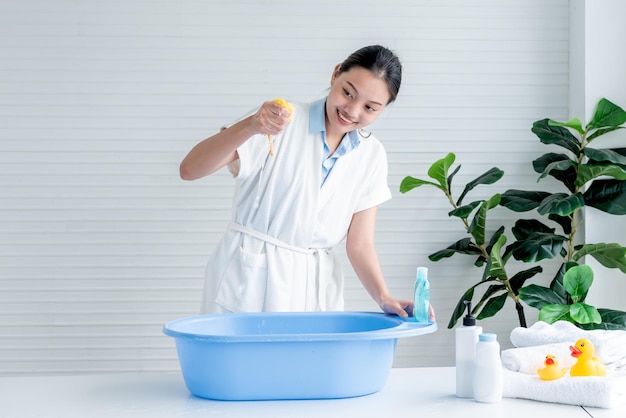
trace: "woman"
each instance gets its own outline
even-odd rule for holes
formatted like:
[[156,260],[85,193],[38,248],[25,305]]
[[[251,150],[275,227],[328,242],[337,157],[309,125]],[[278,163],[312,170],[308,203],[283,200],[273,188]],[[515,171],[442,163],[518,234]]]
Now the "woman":
[[[406,317],[413,310],[413,301],[393,298],[387,289],[374,243],[377,206],[392,197],[387,182],[387,160],[383,146],[374,136],[360,130],[376,120],[387,106],[396,99],[401,82],[402,69],[399,59],[387,48],[376,45],[359,49],[333,70],[328,97],[309,104],[294,104],[294,113],[271,101],[265,102],[253,113],[196,145],[183,160],[180,167],[181,179],[192,180],[206,176],[227,165],[236,182],[232,222],[216,248],[207,267],[202,312],[208,313],[255,311],[310,311],[343,309],[343,277],[340,262],[331,249],[345,239],[348,258],[364,287],[384,312]],[[271,154],[268,136],[273,141],[273,150]]]

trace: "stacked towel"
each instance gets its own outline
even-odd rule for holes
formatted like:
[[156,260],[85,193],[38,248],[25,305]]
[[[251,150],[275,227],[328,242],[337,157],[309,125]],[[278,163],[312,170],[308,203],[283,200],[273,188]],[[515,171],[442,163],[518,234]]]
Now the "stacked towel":
[[[621,403],[626,403],[626,331],[583,330],[566,321],[559,321],[551,325],[544,322],[537,322],[528,328],[515,328],[511,333],[511,341],[516,348],[502,351],[504,397],[531,399],[540,401],[606,408],[610,408]],[[594,344],[596,356],[607,366],[607,376],[572,377],[567,374],[563,378],[552,381],[545,381],[538,378],[537,370],[543,367],[546,354],[554,354],[559,362],[559,367],[570,368],[576,361],[568,348],[581,338],[587,338]]]
[[587,407],[612,408],[626,402],[626,375],[608,375],[604,377],[571,377],[567,375],[560,379],[549,381],[540,380],[538,376],[512,371],[505,368],[503,372],[503,397],[520,398],[546,402],[585,406]]

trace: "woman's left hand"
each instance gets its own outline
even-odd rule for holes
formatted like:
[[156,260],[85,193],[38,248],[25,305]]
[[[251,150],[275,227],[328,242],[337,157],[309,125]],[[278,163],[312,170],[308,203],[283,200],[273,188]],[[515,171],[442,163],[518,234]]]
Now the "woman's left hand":
[[[381,308],[385,314],[394,314],[399,316],[403,318],[407,318],[412,315],[413,311],[414,305],[413,301],[395,299],[391,297],[381,302]],[[430,305],[430,312],[429,317],[431,321],[435,321],[435,313],[434,309],[432,305]]]
[[403,300],[395,299],[390,297],[380,302],[380,306],[384,313],[389,314],[394,314],[399,316],[403,318],[408,318],[412,314],[414,305],[413,301],[407,300]]

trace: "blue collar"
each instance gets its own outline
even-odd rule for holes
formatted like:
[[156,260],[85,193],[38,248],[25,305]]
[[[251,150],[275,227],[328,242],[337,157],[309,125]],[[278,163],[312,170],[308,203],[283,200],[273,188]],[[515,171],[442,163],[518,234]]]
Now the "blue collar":
[[[312,103],[310,107],[309,120],[309,127],[310,133],[322,132],[324,133],[323,137],[325,138],[326,131],[325,124],[326,117],[325,109],[326,97],[325,97]],[[347,133],[350,142],[349,149],[357,148],[361,140],[358,132],[355,130]]]
[[325,183],[337,161],[337,160],[358,147],[361,141],[360,136],[356,130],[348,132],[344,137],[331,157],[328,157],[330,150],[326,140],[325,116],[326,116],[325,108],[326,98],[324,98],[312,103],[310,108],[309,119],[310,120],[309,127],[311,134],[322,133],[323,149],[321,173],[321,186]]

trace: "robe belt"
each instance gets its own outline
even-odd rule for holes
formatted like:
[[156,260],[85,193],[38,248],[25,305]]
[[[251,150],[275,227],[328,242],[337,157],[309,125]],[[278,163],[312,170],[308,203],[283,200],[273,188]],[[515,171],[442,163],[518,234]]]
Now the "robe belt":
[[305,248],[294,246],[276,238],[240,224],[231,220],[229,225],[229,229],[235,231],[245,234],[275,246],[281,248],[305,254],[318,256],[319,263],[319,267],[318,271],[315,275],[318,289],[317,288],[319,308],[323,311],[326,311],[326,294],[327,274],[323,274],[324,268],[324,257],[319,254],[322,252],[328,252],[333,251],[329,248]]

